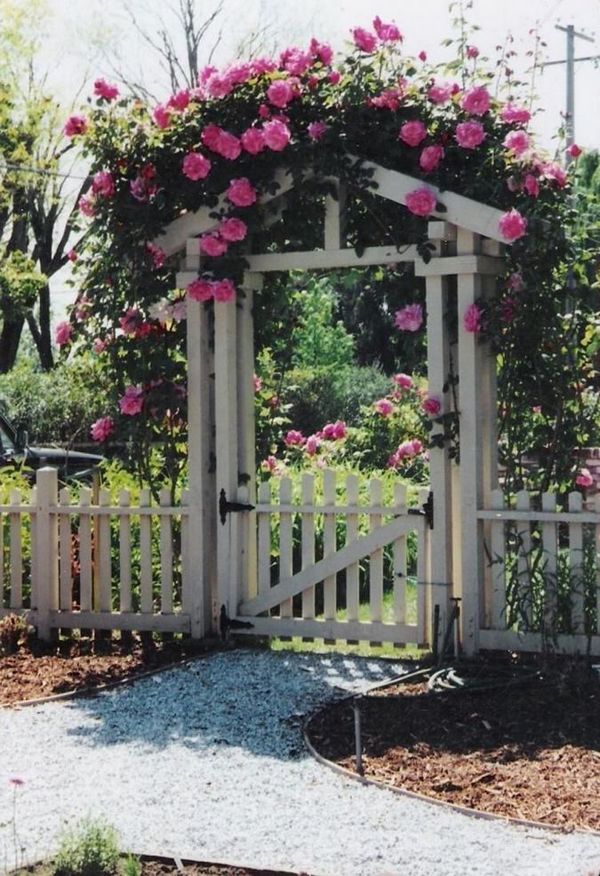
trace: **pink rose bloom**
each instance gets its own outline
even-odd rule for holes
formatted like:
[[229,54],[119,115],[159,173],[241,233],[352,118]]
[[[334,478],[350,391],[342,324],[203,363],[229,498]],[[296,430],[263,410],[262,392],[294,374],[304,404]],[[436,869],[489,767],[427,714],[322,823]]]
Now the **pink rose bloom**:
[[173,320],[178,323],[182,321],[187,318],[187,303],[185,299],[181,298],[173,302],[171,313]]
[[508,287],[512,290],[517,292],[524,290],[524,283],[522,275],[518,272],[512,272],[507,282]]
[[250,154],[256,155],[265,149],[264,135],[261,129],[255,128],[248,128],[241,136],[241,143],[244,150]]
[[152,258],[153,267],[156,269],[160,269],[164,265],[166,258],[166,253],[158,246],[150,242],[146,243],[146,250]]
[[547,179],[554,181],[560,189],[566,185],[568,178],[567,172],[559,164],[551,162],[543,165],[542,170],[543,176]]
[[265,145],[273,151],[282,151],[288,144],[291,138],[291,132],[285,123],[278,119],[274,119],[264,125],[263,129]]
[[253,381],[254,391],[257,392],[261,390],[263,385],[262,379],[256,375],[253,376]]
[[97,442],[105,442],[114,430],[114,421],[109,415],[104,417],[100,418],[93,423],[90,430],[91,439]]
[[394,410],[394,406],[390,400],[386,398],[383,398],[376,401],[373,406],[377,413],[384,417],[390,416]]
[[68,251],[67,255],[67,259],[72,262],[76,262],[78,258],[78,255],[75,249],[72,249]]
[[516,106],[512,103],[509,103],[503,107],[500,113],[501,120],[509,124],[527,124],[532,116],[526,108]]
[[429,189],[425,187],[421,187],[408,193],[405,197],[405,204],[409,211],[415,215],[424,217],[428,216],[435,211],[437,200],[435,194]]
[[352,29],[353,41],[357,48],[364,52],[369,53],[373,52],[377,43],[377,39],[375,35],[359,27]]
[[402,34],[394,23],[383,23],[378,15],[373,21],[373,27],[379,39],[383,42],[395,42],[404,40]]
[[422,402],[421,407],[424,412],[429,416],[434,417],[440,414],[442,407],[441,403],[439,399],[435,397],[427,396]]
[[524,179],[523,184],[523,188],[530,196],[534,197],[538,197],[540,191],[538,178],[532,174],[527,174]]
[[328,44],[320,43],[314,38],[312,38],[310,44],[309,49],[313,57],[321,61],[323,65],[327,66],[330,65],[333,58],[333,50]]
[[157,186],[151,183],[140,175],[130,182],[130,191],[132,196],[138,201],[143,203],[149,201],[150,197],[154,195],[157,190]]
[[576,159],[581,155],[583,150],[575,142],[567,148],[566,153],[569,157]]
[[455,135],[456,142],[463,148],[473,149],[480,145],[486,139],[486,135],[482,124],[478,122],[470,121],[457,124]]
[[222,129],[216,125],[210,124],[203,129],[201,136],[201,141],[205,146],[215,152],[222,132]]
[[65,136],[72,137],[79,135],[82,135],[87,131],[88,125],[87,117],[76,115],[72,115],[67,120],[63,129]]
[[308,455],[313,456],[316,454],[321,443],[320,439],[315,435],[310,435],[306,440],[305,447],[305,451]]
[[188,107],[190,100],[190,93],[188,89],[183,89],[173,94],[169,99],[167,105],[168,107],[177,111],[182,112]]
[[115,193],[115,185],[114,180],[110,172],[103,170],[104,171],[99,171],[94,175],[92,183],[92,192],[103,197],[112,197]]
[[186,288],[187,296],[193,300],[203,302],[211,300],[213,297],[213,285],[211,281],[200,278],[189,283]]
[[424,148],[420,154],[419,165],[424,172],[429,173],[436,170],[445,153],[443,147],[440,145],[432,145]]
[[470,333],[479,333],[482,329],[482,312],[477,304],[471,304],[467,309],[464,315],[463,321],[463,325],[466,331]]
[[143,406],[143,400],[144,392],[141,387],[131,385],[127,387],[123,396],[119,401],[120,412],[125,415],[132,416],[139,414],[142,410]]
[[427,136],[427,130],[423,122],[416,120],[405,122],[401,127],[399,134],[399,138],[408,145],[412,147],[418,146]]
[[78,204],[78,208],[83,215],[89,218],[95,216],[96,200],[92,193],[88,193],[80,198]]
[[423,313],[422,306],[418,304],[410,304],[397,311],[395,315],[395,325],[399,330],[414,332],[419,330],[423,322]]
[[338,419],[333,425],[333,431],[332,436],[334,440],[341,440],[346,437],[347,433],[347,426],[345,422]]
[[329,75],[329,81],[332,85],[336,85],[340,82],[342,77],[340,72],[336,70],[333,70]]
[[470,45],[466,47],[466,57],[469,59],[476,59],[479,55],[479,48]]
[[279,462],[275,456],[271,455],[261,462],[261,468],[262,470],[271,474],[276,475],[280,474],[282,470]]
[[515,208],[503,214],[498,224],[499,229],[503,237],[508,241],[514,241],[524,236],[527,231],[527,219],[522,216]]
[[143,315],[140,310],[134,307],[129,307],[119,319],[119,322],[121,329],[126,336],[135,336],[143,322]]
[[284,438],[284,442],[287,447],[298,446],[302,445],[305,439],[301,432],[296,430],[289,430]]
[[422,442],[418,439],[412,439],[409,443],[411,447],[412,454],[417,455],[423,451],[423,446]]
[[238,207],[243,207],[250,206],[255,203],[257,199],[257,195],[256,191],[247,178],[242,177],[240,178],[232,179],[226,192],[226,196],[231,203]]
[[239,219],[234,217],[222,220],[218,228],[218,233],[222,239],[228,242],[238,242],[244,240],[247,234],[247,227],[246,223]]
[[99,338],[95,338],[93,344],[93,350],[96,354],[100,354],[105,351],[108,345],[108,342]]
[[427,55],[426,51],[422,50],[418,53],[418,58],[424,63],[427,59]]
[[461,108],[472,115],[480,116],[486,113],[490,107],[490,96],[487,90],[484,86],[477,86],[465,93],[461,101]]
[[222,157],[231,160],[237,159],[241,153],[242,149],[240,140],[234,135],[226,131],[221,131],[219,138],[213,150]]
[[267,91],[267,96],[271,104],[281,109],[286,107],[295,97],[295,92],[293,87],[289,80],[281,79],[273,82],[269,87]]
[[236,292],[235,287],[232,281],[228,279],[224,279],[217,281],[213,284],[213,293],[215,301],[224,302],[228,302],[235,299]]
[[183,158],[182,168],[183,174],[189,179],[195,181],[205,179],[208,175],[211,169],[211,164],[210,160],[200,153],[194,152],[190,152]]
[[582,468],[579,472],[575,480],[576,485],[586,488],[592,487],[594,485],[594,481],[593,477],[590,472],[587,468]]
[[228,249],[227,241],[223,240],[218,234],[212,233],[208,234],[204,234],[200,239],[199,245],[201,253],[213,257],[218,257],[226,253]]
[[503,142],[503,146],[507,149],[513,152],[515,156],[519,157],[526,152],[530,145],[530,139],[526,132],[520,129],[509,132],[506,136]]
[[66,321],[62,321],[56,325],[54,333],[54,340],[59,347],[63,346],[71,340],[72,334],[72,326]]
[[310,122],[307,128],[307,132],[310,139],[314,141],[318,141],[324,135],[328,128],[326,124],[320,121]]
[[163,104],[159,104],[153,109],[152,116],[153,120],[158,127],[162,130],[166,129],[169,127],[171,120],[171,109]]
[[393,380],[396,385],[403,389],[408,389],[412,388],[413,384],[413,380],[411,376],[404,373],[400,373],[393,376]]
[[304,74],[312,64],[313,58],[312,54],[295,47],[291,47],[280,53],[280,66],[294,76],[300,76]]
[[108,83],[103,79],[97,79],[94,83],[94,94],[99,97],[104,99],[110,102],[118,97],[119,91],[116,86]]
[[450,100],[454,91],[454,85],[449,83],[441,82],[435,82],[429,89],[427,93],[429,100],[436,104],[443,104]]

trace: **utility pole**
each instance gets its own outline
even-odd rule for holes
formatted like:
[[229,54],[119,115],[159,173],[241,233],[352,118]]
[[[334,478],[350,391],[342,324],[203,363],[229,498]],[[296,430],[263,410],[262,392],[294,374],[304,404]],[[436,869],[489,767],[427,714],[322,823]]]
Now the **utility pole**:
[[[565,129],[567,150],[575,141],[575,63],[600,59],[599,55],[575,58],[575,37],[579,38],[592,43],[596,42],[592,37],[576,31],[573,25],[562,26],[556,25],[556,29],[566,33],[567,42],[566,53],[566,59],[545,62],[540,65],[542,69],[547,66],[566,64],[566,94]],[[567,164],[571,162],[572,158],[567,151]]]

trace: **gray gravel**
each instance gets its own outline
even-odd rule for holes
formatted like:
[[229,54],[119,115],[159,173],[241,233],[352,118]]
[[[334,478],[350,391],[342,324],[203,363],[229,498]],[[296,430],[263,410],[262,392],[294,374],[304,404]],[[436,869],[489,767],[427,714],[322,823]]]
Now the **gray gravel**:
[[119,828],[124,848],[308,872],[320,876],[388,876],[392,874],[449,876],[530,874],[536,876],[596,876],[600,871],[600,837],[584,833],[562,834],[469,817],[444,808],[353,782],[316,763],[304,750],[299,727],[303,716],[320,703],[363,688],[401,671],[400,665],[358,658],[244,651],[217,654],[89,699],[78,699],[17,710],[0,710],[0,867],[11,868],[14,858],[12,775],[25,779],[16,792],[16,838],[30,861],[51,851],[59,829],[84,815],[103,816]]

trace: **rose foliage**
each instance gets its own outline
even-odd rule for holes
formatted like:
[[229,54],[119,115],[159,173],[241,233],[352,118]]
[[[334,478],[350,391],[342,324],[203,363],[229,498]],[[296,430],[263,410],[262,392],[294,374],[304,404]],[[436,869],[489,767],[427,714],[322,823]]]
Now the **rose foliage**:
[[[549,479],[563,477],[570,464],[562,461],[556,447],[579,439],[577,338],[582,322],[571,319],[569,339],[565,337],[565,267],[572,259],[568,237],[570,183],[562,166],[536,151],[528,127],[530,114],[510,85],[502,98],[478,57],[458,42],[459,58],[445,70],[403,53],[401,32],[376,18],[372,30],[356,28],[348,56],[335,59],[330,48],[314,39],[307,48],[289,48],[277,58],[240,62],[220,71],[210,66],[199,72],[197,89],[177,93],[156,107],[102,89],[65,128],[91,163],[91,187],[80,203],[82,225],[89,228],[86,246],[75,262],[79,299],[70,316],[71,332],[62,331],[64,345],[94,349],[114,374],[115,404],[95,433],[105,438],[113,429],[130,434],[139,459],[150,444],[161,440],[169,471],[183,455],[186,434],[185,327],[186,299],[232,301],[241,293],[245,250],[251,239],[253,251],[321,248],[320,221],[333,176],[347,185],[345,241],[359,252],[367,245],[416,243],[423,258],[430,258],[426,222],[434,209],[443,216],[443,192],[450,190],[502,210],[499,228],[509,246],[505,273],[491,300],[480,303],[475,329],[492,342],[502,365],[500,388],[504,448],[509,459],[529,448],[519,442],[535,440],[534,450],[551,458]],[[174,289],[175,259],[167,259],[155,242],[170,222],[186,211],[211,209],[215,226],[198,240],[203,263],[197,279],[185,289]],[[416,182],[403,207],[378,197],[365,160],[412,175]],[[273,216],[268,202],[283,174],[290,174],[295,185],[279,218]],[[544,417],[536,432],[523,433],[523,411],[541,405]],[[424,330],[412,320],[409,330]],[[443,191],[439,200],[430,185]]]

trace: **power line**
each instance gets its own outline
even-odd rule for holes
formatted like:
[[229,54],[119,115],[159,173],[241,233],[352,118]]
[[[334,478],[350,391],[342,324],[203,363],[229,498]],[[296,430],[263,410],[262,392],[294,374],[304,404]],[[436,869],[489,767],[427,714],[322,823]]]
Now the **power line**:
[[87,181],[93,179],[89,175],[85,176],[81,176],[76,174],[55,171],[45,168],[36,167],[8,162],[3,162],[1,166],[8,169],[18,171],[25,173],[33,173],[45,176],[60,177],[68,179],[77,179],[83,181]]

